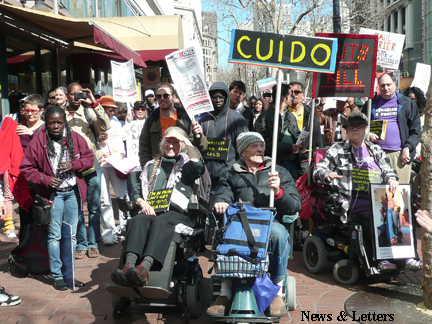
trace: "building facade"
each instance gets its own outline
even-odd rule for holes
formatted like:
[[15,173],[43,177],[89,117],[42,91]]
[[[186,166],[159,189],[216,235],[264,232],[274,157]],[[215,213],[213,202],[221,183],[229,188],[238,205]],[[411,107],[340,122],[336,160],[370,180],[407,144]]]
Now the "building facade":
[[217,16],[216,12],[209,12],[203,11],[202,14],[203,20],[202,24],[203,46],[203,57],[205,68],[204,72],[206,80],[208,86],[215,82],[219,71],[218,39],[217,37],[218,33],[217,24]]

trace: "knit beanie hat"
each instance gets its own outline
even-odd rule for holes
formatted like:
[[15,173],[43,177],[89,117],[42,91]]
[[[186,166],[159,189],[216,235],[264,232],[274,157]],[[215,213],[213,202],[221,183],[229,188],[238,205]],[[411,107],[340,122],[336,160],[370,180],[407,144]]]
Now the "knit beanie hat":
[[261,134],[256,132],[243,132],[238,136],[236,141],[239,154],[241,154],[247,147],[249,145],[256,142],[261,142],[265,144],[265,142]]

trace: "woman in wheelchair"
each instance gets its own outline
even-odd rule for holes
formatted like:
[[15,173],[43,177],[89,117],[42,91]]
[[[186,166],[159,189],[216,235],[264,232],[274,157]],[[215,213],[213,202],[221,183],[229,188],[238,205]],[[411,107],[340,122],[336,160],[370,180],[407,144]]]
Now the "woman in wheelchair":
[[[148,284],[150,269],[157,271],[161,269],[174,233],[175,226],[180,223],[193,227],[196,222],[187,215],[187,207],[195,180],[199,178],[204,172],[205,168],[199,153],[189,140],[186,133],[180,127],[170,127],[166,130],[160,145],[161,155],[146,164],[141,175],[141,181],[134,187],[133,200],[143,210],[138,215],[127,221],[126,236],[118,268],[112,273],[111,278],[113,282],[119,285],[142,286]],[[160,210],[160,206],[150,205],[147,201],[150,194],[157,194],[166,189],[173,189],[169,204],[169,209]]]
[[[293,179],[288,171],[278,165],[275,173],[270,173],[271,161],[270,157],[264,157],[265,143],[261,134],[254,132],[244,132],[236,139],[238,151],[241,157],[233,166],[231,170],[221,177],[212,202],[216,214],[223,214],[230,204],[237,202],[248,202],[257,207],[269,207],[270,190],[275,190],[275,205],[277,212],[276,218],[280,218],[286,214],[294,214],[300,210],[300,197],[296,189]],[[272,225],[270,239],[269,273],[274,284],[281,286],[286,275],[289,251],[289,235],[284,226],[275,220]],[[231,287],[233,282],[229,279],[222,281],[221,294],[206,312],[211,315],[224,315],[225,309],[232,297]],[[287,311],[281,296],[282,289],[280,289],[278,295],[270,305],[270,316],[284,316]]]
[[[328,184],[333,192],[339,192],[344,198],[342,205],[342,214],[340,217],[342,223],[358,223],[363,224],[365,248],[369,256],[371,256],[372,250],[371,242],[373,242],[372,236],[369,229],[371,228],[370,219],[372,212],[370,208],[370,196],[368,191],[357,190],[353,190],[352,173],[357,169],[378,170],[381,174],[381,182],[389,185],[389,191],[394,193],[398,185],[398,176],[395,170],[391,167],[384,151],[377,145],[365,140],[368,129],[368,119],[363,113],[354,112],[348,117],[346,126],[348,137],[346,141],[336,143],[329,148],[325,156],[316,166],[313,172],[313,180],[319,183]],[[405,261],[405,269],[414,270],[419,270],[422,266],[421,262],[413,259],[409,259]],[[382,270],[391,271],[397,269],[396,265],[385,260],[378,263],[378,269]]]

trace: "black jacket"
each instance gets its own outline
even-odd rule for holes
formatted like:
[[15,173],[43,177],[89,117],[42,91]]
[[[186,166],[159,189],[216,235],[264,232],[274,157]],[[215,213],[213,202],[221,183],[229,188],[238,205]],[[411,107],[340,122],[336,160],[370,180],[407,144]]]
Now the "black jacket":
[[[254,207],[268,207],[270,194],[269,183],[269,174],[271,167],[271,160],[268,156],[264,158],[265,167],[258,171],[254,174],[247,171],[246,166],[242,158],[235,163],[230,171],[224,174],[221,178],[212,201],[212,205],[218,202],[224,202],[231,204],[242,201],[245,202],[251,202]],[[294,181],[289,172],[280,166],[276,166],[276,170],[279,174],[280,179],[280,186],[283,190],[283,194],[281,198],[275,200],[275,206],[277,210],[277,219],[280,221],[283,215],[292,215],[299,211],[301,206],[301,200],[296,188]]]
[[209,91],[213,91],[217,90],[225,94],[226,99],[225,104],[218,116],[216,117],[211,113],[207,113],[200,118],[199,122],[203,128],[203,132],[206,137],[225,137],[230,139],[230,145],[228,153],[228,158],[226,162],[214,160],[206,160],[205,164],[210,174],[213,181],[218,178],[224,173],[230,170],[232,166],[239,157],[237,150],[236,139],[243,132],[248,131],[248,127],[245,119],[239,114],[229,108],[229,91],[227,85],[223,82],[216,82],[211,87]]
[[[252,111],[249,107],[245,106],[241,103],[240,104],[242,105],[238,110],[237,112],[242,116],[243,116],[247,123],[247,126],[250,131],[254,131],[253,116],[254,118]],[[234,111],[236,111],[237,108],[230,108]]]

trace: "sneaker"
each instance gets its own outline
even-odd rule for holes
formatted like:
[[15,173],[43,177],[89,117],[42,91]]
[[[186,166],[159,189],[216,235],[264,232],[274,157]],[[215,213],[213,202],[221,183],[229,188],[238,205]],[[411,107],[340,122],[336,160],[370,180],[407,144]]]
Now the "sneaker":
[[0,306],[3,307],[12,306],[17,305],[21,303],[21,300],[19,296],[13,296],[5,292],[5,288],[1,288],[0,291]]
[[276,296],[272,302],[269,307],[270,315],[271,316],[281,317],[287,314],[287,309],[285,304],[281,296]]
[[4,235],[8,238],[15,238],[17,237],[14,230],[8,230]]
[[87,252],[89,258],[95,258],[99,257],[100,253],[99,255],[99,250],[97,248],[89,247],[88,251]]
[[75,257],[75,259],[80,259],[84,258],[85,254],[86,256],[87,251],[85,250],[76,250]]
[[410,258],[405,261],[405,270],[415,271],[419,271],[422,270],[423,265],[422,261],[413,259],[414,258]]
[[219,296],[215,301],[212,306],[207,309],[207,314],[211,316],[223,316],[225,313],[225,309],[227,305],[228,307],[229,301],[229,300],[227,296]]
[[383,261],[381,261],[378,266],[378,269],[382,271],[393,271],[397,269],[397,266],[395,264],[388,262],[390,261],[385,260]]
[[68,289],[67,284],[63,279],[58,279],[60,280],[55,280],[53,285],[56,290],[58,290],[63,291]]

